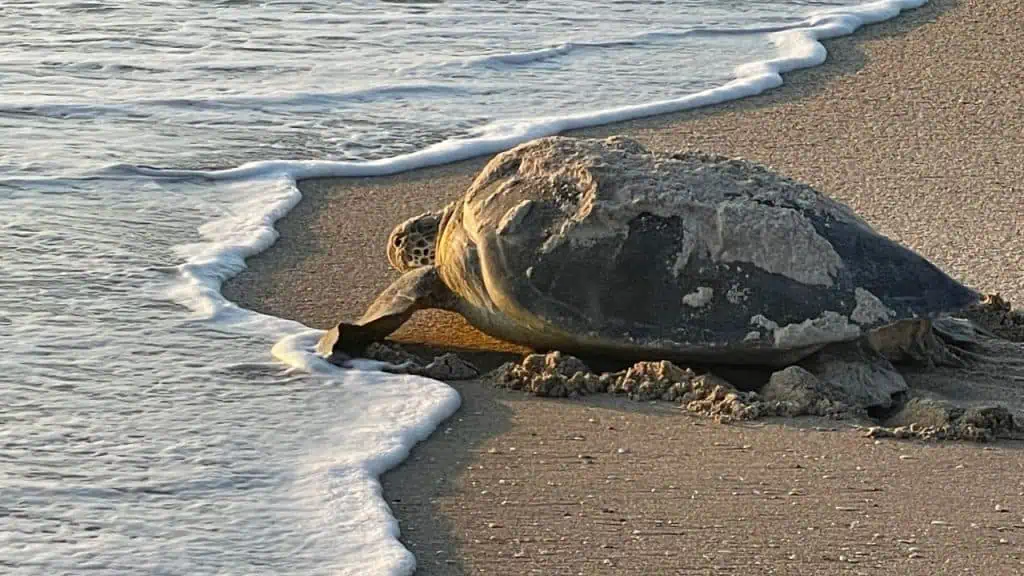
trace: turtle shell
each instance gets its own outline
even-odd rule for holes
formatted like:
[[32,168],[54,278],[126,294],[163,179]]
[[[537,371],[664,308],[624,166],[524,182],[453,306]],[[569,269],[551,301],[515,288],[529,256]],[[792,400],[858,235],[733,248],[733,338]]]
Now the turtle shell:
[[636,353],[691,360],[742,363],[789,363],[831,342],[855,339],[868,330],[900,319],[932,316],[976,302],[978,294],[955,281],[918,254],[877,233],[847,207],[802,184],[747,161],[694,152],[671,154],[653,153],[630,139],[615,137],[603,140],[554,137],[536,140],[496,156],[477,177],[446,226],[458,228],[439,252],[459,251],[457,267],[444,275],[455,293],[506,318],[512,327],[500,336],[539,348]]

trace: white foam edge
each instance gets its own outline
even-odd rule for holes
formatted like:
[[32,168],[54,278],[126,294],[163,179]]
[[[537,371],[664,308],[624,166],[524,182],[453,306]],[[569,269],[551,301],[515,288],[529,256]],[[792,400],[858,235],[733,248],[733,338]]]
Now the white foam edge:
[[849,8],[839,8],[815,12],[794,28],[772,33],[770,38],[784,52],[777,58],[740,65],[735,70],[737,78],[721,86],[685,96],[642,104],[560,116],[495,122],[478,130],[472,137],[448,140],[408,154],[370,161],[260,161],[225,170],[180,170],[139,167],[134,172],[154,177],[177,178],[200,178],[220,180],[259,178],[275,175],[286,175],[296,181],[310,178],[383,176],[500,152],[530,140],[570,130],[624,121],[711,105],[759,94],[783,84],[782,74],[798,69],[821,65],[828,54],[820,40],[851,34],[864,25],[891,19],[903,11],[921,6],[928,0],[881,0]]
[[175,247],[184,264],[177,267],[176,281],[168,296],[194,311],[193,319],[211,323],[219,330],[275,340],[270,354],[294,371],[309,374],[304,386],[337,386],[337,393],[331,395],[339,405],[337,430],[327,433],[331,444],[320,446],[297,463],[295,491],[318,512],[313,529],[331,536],[331,551],[341,563],[333,573],[345,575],[408,575],[415,571],[416,557],[399,542],[400,528],[382,495],[380,476],[406,459],[413,446],[422,441],[457,410],[461,402],[458,392],[444,383],[418,376],[383,373],[395,365],[363,359],[352,359],[343,370],[316,354],[315,346],[325,331],[306,327],[300,323],[247,310],[227,300],[219,291],[223,281],[244,269],[244,258],[270,246],[278,236],[272,225],[300,200],[295,181],[286,175],[222,183],[219,200],[229,206],[226,214],[199,227],[200,242]]
[[411,375],[386,375],[365,370],[377,370],[381,363],[354,361],[354,370],[342,370],[311,353],[323,331],[307,330],[282,338],[273,348],[274,357],[339,382],[340,405],[356,408],[339,413],[338,432],[329,434],[333,441],[305,460],[297,475],[302,479],[296,488],[317,503],[325,502],[330,505],[320,507],[322,528],[338,535],[332,543],[332,553],[345,561],[334,573],[345,575],[408,575],[416,570],[415,556],[399,543],[400,527],[383,497],[379,477],[406,459],[414,445],[426,439],[438,426],[458,409],[461,399],[455,390],[440,382]]
[[[305,385],[339,387],[333,396],[339,407],[336,430],[328,432],[330,445],[319,445],[297,463],[296,482],[292,489],[317,512],[312,529],[331,536],[331,553],[341,563],[333,569],[335,574],[347,576],[407,576],[416,570],[416,557],[400,543],[401,528],[382,494],[380,476],[406,459],[414,446],[429,437],[436,428],[458,410],[462,399],[457,391],[442,382],[416,376],[381,372],[395,365],[364,359],[352,359],[343,370],[316,354],[315,346],[325,331],[306,327],[299,323],[246,310],[224,299],[217,290],[224,271],[237,269],[237,265],[210,267],[215,251],[232,252],[224,232],[232,228],[229,216],[204,233],[217,232],[217,243],[210,243],[210,253],[193,244],[200,257],[181,267],[175,300],[192,306],[201,316],[219,327],[264,336],[271,334],[277,339],[271,350],[272,356],[295,370],[309,375]],[[269,212],[278,214],[293,202],[294,194],[281,199]],[[245,247],[244,253],[270,241],[265,225],[258,241]],[[231,260],[241,257],[234,251]]]

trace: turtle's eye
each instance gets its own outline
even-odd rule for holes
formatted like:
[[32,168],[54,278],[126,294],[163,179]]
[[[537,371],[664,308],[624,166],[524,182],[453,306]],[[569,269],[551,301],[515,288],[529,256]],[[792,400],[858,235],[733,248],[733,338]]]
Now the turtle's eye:
[[395,237],[393,241],[393,245],[396,247],[401,247],[401,246],[403,242],[403,238],[401,237]]

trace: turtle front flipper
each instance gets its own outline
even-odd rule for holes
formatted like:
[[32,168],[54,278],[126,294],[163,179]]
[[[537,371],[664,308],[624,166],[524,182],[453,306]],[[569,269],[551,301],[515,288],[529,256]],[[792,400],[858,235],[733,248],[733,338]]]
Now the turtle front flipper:
[[415,311],[426,308],[437,307],[448,290],[440,279],[434,266],[427,266],[406,272],[379,295],[359,320],[352,322],[341,322],[325,334],[318,343],[316,351],[334,363],[362,354],[369,344],[382,340],[395,331],[410,318]]

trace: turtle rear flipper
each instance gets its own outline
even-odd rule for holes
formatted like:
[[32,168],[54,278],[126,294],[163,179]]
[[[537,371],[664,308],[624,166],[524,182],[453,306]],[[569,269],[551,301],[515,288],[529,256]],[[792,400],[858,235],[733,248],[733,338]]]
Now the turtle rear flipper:
[[383,340],[408,321],[415,311],[438,306],[441,294],[447,293],[447,289],[440,279],[434,266],[427,266],[406,272],[378,296],[361,318],[354,322],[341,322],[327,332],[318,342],[317,352],[332,362],[343,361],[353,356],[361,355],[369,344]]

